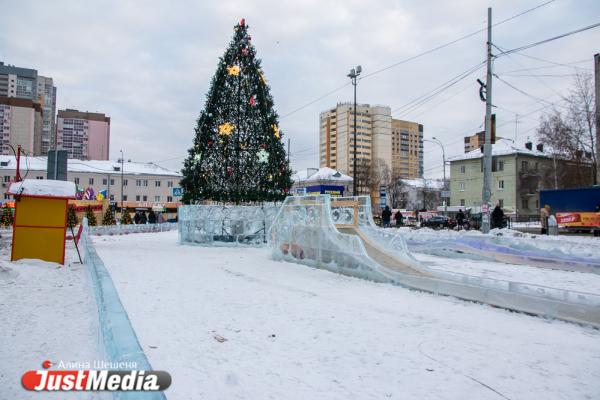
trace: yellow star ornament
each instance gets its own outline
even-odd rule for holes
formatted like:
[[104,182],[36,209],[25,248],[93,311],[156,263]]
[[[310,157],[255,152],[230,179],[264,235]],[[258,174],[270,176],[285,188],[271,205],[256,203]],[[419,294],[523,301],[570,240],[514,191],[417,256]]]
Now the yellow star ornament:
[[226,136],[232,135],[231,134],[235,126],[228,122],[222,124],[218,127],[220,136],[221,135]]
[[229,75],[238,76],[239,74],[241,69],[240,68],[238,65],[234,65],[227,68],[228,72]]

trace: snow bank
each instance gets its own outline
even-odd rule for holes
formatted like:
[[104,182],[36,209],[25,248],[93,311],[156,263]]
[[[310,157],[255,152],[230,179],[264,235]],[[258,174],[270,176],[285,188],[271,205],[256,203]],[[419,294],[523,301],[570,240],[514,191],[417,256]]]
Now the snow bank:
[[19,182],[13,182],[10,186],[7,194],[14,195],[23,195],[40,197],[45,196],[64,198],[75,198],[76,191],[76,187],[75,183],[68,181],[37,179],[26,179]]

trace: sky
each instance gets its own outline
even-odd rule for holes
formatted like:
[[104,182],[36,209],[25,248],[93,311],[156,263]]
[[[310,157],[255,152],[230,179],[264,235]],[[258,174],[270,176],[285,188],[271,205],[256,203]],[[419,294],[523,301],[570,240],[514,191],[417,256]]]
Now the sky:
[[[357,102],[391,106],[393,117],[423,123],[425,139],[437,138],[443,143],[447,159],[463,152],[463,137],[483,129],[486,104],[480,101],[478,78],[485,80],[487,7],[492,7],[494,24],[533,8],[540,7],[494,27],[492,42],[501,49],[517,48],[600,22],[600,3],[596,0],[475,1],[471,0],[437,1],[350,0],[254,1],[249,0],[207,1],[22,1],[0,0],[0,62],[38,70],[39,74],[52,77],[57,88],[57,108],[106,113],[111,119],[110,159],[118,159],[122,149],[126,159],[155,163],[178,171],[194,139],[194,129],[218,62],[233,36],[233,26],[244,17],[273,95],[285,141],[290,138],[293,170],[318,167],[319,113],[340,103],[353,101],[353,90],[347,75],[352,66],[361,65],[363,71],[357,87]],[[494,78],[492,100],[497,117],[498,135],[523,144],[527,139],[534,141],[540,114],[561,103],[572,84],[574,73],[593,73],[593,55],[600,52],[600,27],[495,59],[493,72],[525,94]],[[441,178],[443,169],[441,146],[425,141],[425,177]],[[480,68],[432,98],[412,108],[413,101],[481,63]],[[477,34],[414,59],[408,59],[480,30]]]

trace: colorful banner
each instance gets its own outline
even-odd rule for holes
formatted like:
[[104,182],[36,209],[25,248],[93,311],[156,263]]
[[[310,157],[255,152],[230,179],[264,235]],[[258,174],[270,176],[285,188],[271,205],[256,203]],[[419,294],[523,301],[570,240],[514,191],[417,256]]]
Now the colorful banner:
[[596,227],[600,228],[600,213],[590,212],[560,212],[556,214],[557,224],[567,227]]
[[343,196],[344,192],[344,186],[328,185],[317,185],[313,186],[306,187],[306,194],[309,195],[328,194],[335,197],[338,196]]

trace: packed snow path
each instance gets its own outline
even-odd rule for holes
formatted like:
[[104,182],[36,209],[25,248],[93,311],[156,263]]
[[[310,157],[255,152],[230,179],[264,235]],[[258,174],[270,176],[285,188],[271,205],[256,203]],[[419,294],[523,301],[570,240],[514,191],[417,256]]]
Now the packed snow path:
[[600,397],[600,331],[559,321],[550,321],[445,297],[416,292],[390,285],[373,283],[299,265],[272,261],[266,249],[209,248],[177,245],[177,232],[167,232],[113,237],[94,237],[95,246],[110,272],[142,345],[154,368],[169,371],[173,377],[173,385],[165,394],[172,399],[223,398],[265,399],[345,399],[349,398],[446,399],[468,398],[479,399],[590,399]]

